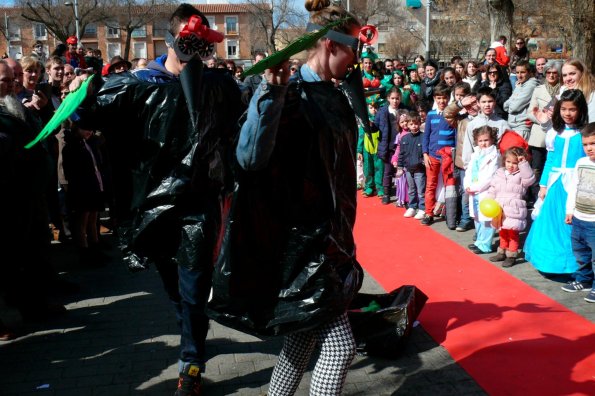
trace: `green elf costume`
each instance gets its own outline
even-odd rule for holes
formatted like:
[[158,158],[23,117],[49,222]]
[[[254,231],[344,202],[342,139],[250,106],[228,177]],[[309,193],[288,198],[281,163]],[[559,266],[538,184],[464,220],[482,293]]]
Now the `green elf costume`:
[[[377,155],[378,144],[380,135],[379,129],[374,128],[374,116],[369,113],[370,124],[373,128],[372,134],[365,133],[362,126],[359,127],[359,132],[357,148],[357,153],[361,155],[363,160],[363,170],[365,179],[365,183],[362,194],[365,197],[370,197],[376,195],[381,196],[385,195],[382,182],[384,169],[384,163]],[[380,95],[373,95],[366,98],[366,102],[377,109],[379,108],[382,100]]]

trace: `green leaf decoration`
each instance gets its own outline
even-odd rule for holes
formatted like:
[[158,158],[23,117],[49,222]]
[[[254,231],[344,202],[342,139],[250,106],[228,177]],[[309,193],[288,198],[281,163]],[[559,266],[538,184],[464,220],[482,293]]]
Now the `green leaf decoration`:
[[62,122],[68,118],[76,110],[86,97],[88,86],[94,76],[92,76],[84,81],[78,89],[68,94],[55,113],[35,139],[28,143],[24,148],[29,149],[42,140],[48,137],[54,130],[60,126]]
[[343,18],[328,24],[321,29],[306,33],[295,40],[283,49],[265,58],[243,72],[244,77],[251,75],[259,74],[263,73],[266,69],[281,63],[296,54],[311,47],[331,29],[341,24],[350,19],[351,18]]

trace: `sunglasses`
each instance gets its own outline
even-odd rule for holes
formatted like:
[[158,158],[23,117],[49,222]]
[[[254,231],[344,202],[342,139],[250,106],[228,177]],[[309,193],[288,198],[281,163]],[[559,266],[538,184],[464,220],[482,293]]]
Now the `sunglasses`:
[[489,71],[488,74],[493,75],[498,74],[498,72],[496,71]]
[[523,42],[516,42],[517,45],[521,45],[525,43]]

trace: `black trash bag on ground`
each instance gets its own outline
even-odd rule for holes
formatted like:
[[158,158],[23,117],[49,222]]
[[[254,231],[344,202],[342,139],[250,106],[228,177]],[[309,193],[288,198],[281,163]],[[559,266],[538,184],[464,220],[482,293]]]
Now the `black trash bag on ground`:
[[[428,297],[415,286],[405,285],[385,294],[370,294],[358,293],[352,302],[348,311],[348,316],[359,351],[373,356],[390,357],[398,356],[411,332],[413,324],[423,308]],[[373,310],[367,310],[368,306]]]

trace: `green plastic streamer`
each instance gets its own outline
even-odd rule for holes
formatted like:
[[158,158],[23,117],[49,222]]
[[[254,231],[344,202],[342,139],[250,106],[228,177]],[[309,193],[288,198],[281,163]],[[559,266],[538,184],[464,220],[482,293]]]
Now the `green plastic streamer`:
[[84,80],[80,87],[66,96],[66,97],[61,104],[52,117],[35,139],[28,143],[24,148],[29,149],[42,140],[48,137],[54,130],[60,126],[62,122],[68,118],[76,110],[86,97],[89,83],[90,83],[94,76],[91,77]]

